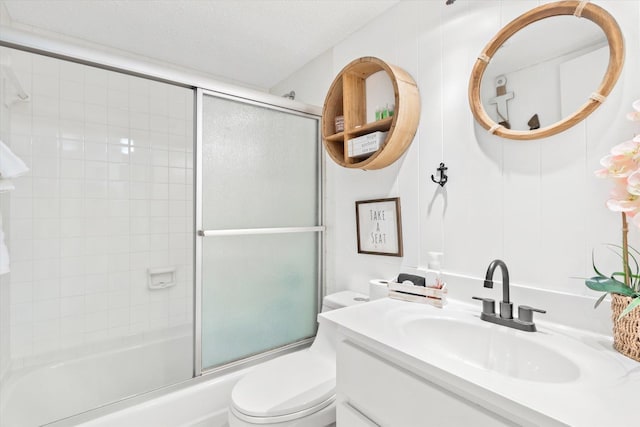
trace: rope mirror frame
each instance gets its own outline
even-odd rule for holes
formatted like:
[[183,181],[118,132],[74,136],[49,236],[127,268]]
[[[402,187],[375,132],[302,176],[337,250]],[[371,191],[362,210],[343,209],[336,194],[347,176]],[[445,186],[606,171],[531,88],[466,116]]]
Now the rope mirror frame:
[[[516,140],[530,140],[548,137],[559,133],[572,127],[582,121],[603,103],[615,85],[621,73],[625,55],[623,35],[615,18],[602,8],[587,1],[560,1],[539,6],[523,14],[509,23],[501,29],[485,47],[479,55],[473,67],[469,83],[468,97],[473,116],[478,123],[490,133],[504,138]],[[592,21],[602,29],[606,36],[609,47],[609,64],[599,87],[590,95],[582,106],[572,114],[551,125],[533,130],[511,130],[495,122],[485,110],[480,97],[480,88],[483,75],[491,59],[504,42],[519,31],[531,24],[543,19],[563,15],[572,15]]]

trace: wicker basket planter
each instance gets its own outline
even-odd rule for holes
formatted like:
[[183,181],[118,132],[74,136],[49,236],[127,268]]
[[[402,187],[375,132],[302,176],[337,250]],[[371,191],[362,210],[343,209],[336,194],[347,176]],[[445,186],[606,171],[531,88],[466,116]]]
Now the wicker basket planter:
[[636,308],[618,321],[619,314],[629,305],[633,298],[623,296],[618,294],[612,294],[612,299],[611,303],[613,326],[614,348],[619,352],[628,357],[640,362],[640,308]]

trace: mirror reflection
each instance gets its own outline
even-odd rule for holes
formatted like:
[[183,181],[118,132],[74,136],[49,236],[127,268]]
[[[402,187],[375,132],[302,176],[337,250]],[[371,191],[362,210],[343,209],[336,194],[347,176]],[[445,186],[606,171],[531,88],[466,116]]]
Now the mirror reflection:
[[609,47],[605,32],[591,20],[564,15],[550,17],[533,23],[520,30],[506,41],[497,51],[489,63],[481,81],[480,94],[484,109],[494,121],[509,129],[528,131],[551,125],[574,113],[588,101],[590,95],[598,89],[606,72],[609,60]]

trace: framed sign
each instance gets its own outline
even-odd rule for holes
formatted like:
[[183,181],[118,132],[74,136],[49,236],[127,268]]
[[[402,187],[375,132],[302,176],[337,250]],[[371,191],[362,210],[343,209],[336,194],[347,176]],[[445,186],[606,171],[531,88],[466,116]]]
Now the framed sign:
[[357,236],[358,253],[394,256],[402,257],[402,244],[401,221],[400,202],[399,198],[389,198],[387,199],[381,199],[360,201],[356,201],[356,214]]

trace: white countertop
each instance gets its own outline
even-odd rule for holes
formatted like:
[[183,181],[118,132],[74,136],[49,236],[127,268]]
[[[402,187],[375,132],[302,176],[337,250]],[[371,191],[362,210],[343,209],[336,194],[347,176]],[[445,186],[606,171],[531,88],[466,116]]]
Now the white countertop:
[[[524,332],[480,320],[480,311],[477,306],[450,300],[448,305],[441,309],[426,305],[385,298],[368,303],[320,314],[319,320],[337,325],[340,334],[384,358],[428,380],[441,385],[453,392],[498,413],[506,413],[517,420],[537,420],[533,424],[583,426],[623,426],[640,425],[640,415],[634,410],[640,389],[640,364],[617,353],[612,347],[612,339],[606,336],[536,320],[538,332]],[[469,362],[464,354],[447,353],[426,334],[422,337],[406,333],[402,326],[413,320],[424,318],[445,319],[459,320],[475,326],[475,321],[486,330],[499,327],[500,339],[508,343],[513,340],[515,345],[530,344],[560,354],[578,368],[574,373],[556,381],[548,376],[542,381],[513,377],[495,370],[483,368]],[[438,334],[442,340],[447,334]],[[450,340],[456,340],[453,332]],[[467,353],[474,353],[469,347]]]

